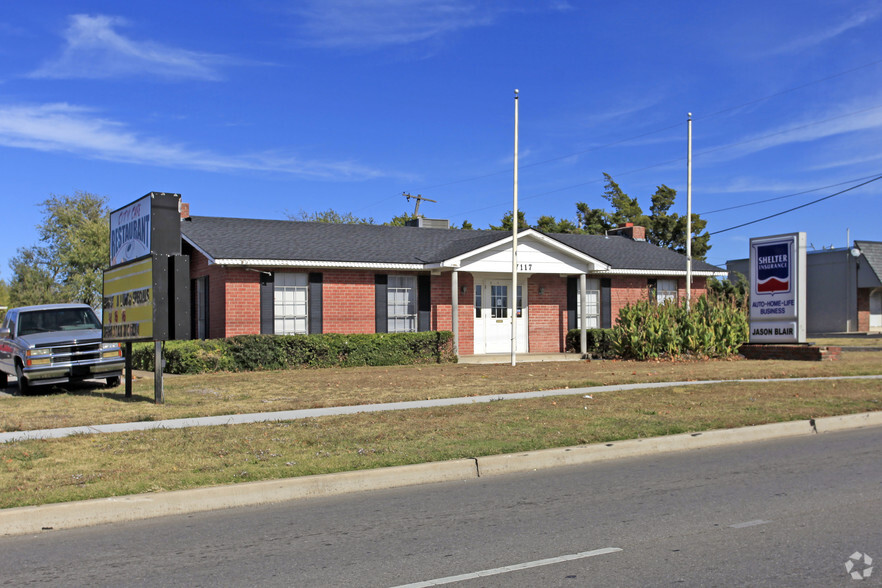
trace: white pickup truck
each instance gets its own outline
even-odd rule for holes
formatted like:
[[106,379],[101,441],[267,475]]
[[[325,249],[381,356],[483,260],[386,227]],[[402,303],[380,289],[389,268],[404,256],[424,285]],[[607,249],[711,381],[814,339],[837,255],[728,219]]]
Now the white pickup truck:
[[0,327],[0,388],[8,385],[8,375],[16,375],[20,393],[25,394],[32,385],[51,384],[74,382],[90,379],[106,379],[107,386],[118,387],[125,363],[120,345],[116,343],[106,343],[102,341],[101,322],[87,304],[53,304],[14,308],[8,310]]

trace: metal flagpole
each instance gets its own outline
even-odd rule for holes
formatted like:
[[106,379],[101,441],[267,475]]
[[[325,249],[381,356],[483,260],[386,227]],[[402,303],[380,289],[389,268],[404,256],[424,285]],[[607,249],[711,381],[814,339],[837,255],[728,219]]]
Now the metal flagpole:
[[512,228],[513,235],[512,240],[512,289],[510,294],[511,302],[511,365],[516,367],[517,321],[517,244],[519,219],[518,210],[518,95],[519,91],[514,89],[514,166]]
[[686,255],[687,259],[686,282],[686,303],[687,311],[690,307],[691,301],[692,273],[692,224],[691,219],[692,197],[692,113],[688,113],[687,166],[687,202]]

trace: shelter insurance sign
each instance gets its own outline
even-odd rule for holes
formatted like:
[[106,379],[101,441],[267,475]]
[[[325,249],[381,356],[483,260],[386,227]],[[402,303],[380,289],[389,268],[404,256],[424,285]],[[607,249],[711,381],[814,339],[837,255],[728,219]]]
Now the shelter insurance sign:
[[805,322],[805,273],[806,237],[804,232],[751,239],[750,244],[750,343],[772,342],[777,343],[804,343],[806,335]]

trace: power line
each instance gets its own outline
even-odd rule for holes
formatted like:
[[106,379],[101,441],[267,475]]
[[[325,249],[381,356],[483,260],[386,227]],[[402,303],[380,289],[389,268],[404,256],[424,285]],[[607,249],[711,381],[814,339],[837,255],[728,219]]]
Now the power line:
[[706,215],[762,204],[777,200],[798,196],[838,186],[871,178],[876,176],[872,175],[844,181],[799,192],[765,199],[742,204],[698,213],[700,215]]
[[753,224],[783,215],[790,212],[806,207],[842,194],[882,179],[881,175],[861,183],[830,195],[821,198],[780,212],[724,229],[709,233],[709,235],[713,235],[725,232]]

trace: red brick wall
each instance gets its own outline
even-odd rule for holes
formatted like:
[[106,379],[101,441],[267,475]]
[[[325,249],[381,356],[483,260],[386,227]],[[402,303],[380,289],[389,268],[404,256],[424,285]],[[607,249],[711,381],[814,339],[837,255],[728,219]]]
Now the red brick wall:
[[[457,294],[459,329],[459,346],[458,353],[466,355],[474,354],[474,280],[472,274],[461,272],[458,277],[459,290]],[[447,330],[452,330],[451,289],[451,272],[431,276],[431,328],[436,331]]]
[[[191,249],[191,279],[209,275],[209,337],[215,338],[260,332],[260,273],[239,268],[226,268],[207,264],[206,257]],[[375,333],[375,271],[333,269],[323,271],[323,331],[330,333]],[[533,275],[527,283],[529,345],[531,352],[556,353],[564,349],[567,326],[567,311],[566,278],[558,275]],[[463,271],[458,277],[459,333],[459,352],[464,355],[474,354],[474,277]],[[647,276],[611,276],[611,318],[614,325],[622,306],[646,299],[649,295]],[[451,273],[431,276],[431,329],[436,330],[451,330]],[[699,297],[706,292],[706,278],[697,276],[693,281],[693,298]],[[863,293],[863,321],[868,325],[868,291]],[[685,279],[681,277],[678,281],[678,295],[685,300]]]
[[858,318],[857,332],[868,332],[870,329],[870,307],[869,307],[871,288],[858,288],[857,293],[857,307]]
[[207,327],[207,338],[220,338],[225,337],[225,330],[226,314],[224,298],[224,268],[214,265],[209,265],[206,257],[197,251],[190,249],[190,275],[191,279],[208,276],[209,286],[209,319]]
[[[529,351],[536,353],[557,353],[563,351],[565,343],[565,336],[567,328],[567,294],[566,289],[567,279],[556,275],[535,275],[529,278],[527,286],[529,338]],[[541,288],[543,292],[539,294]]]
[[[260,273],[240,268],[224,268],[223,278],[225,283],[224,296],[224,302],[226,325],[225,331],[223,336],[228,337],[246,334],[260,333]],[[209,295],[213,295],[211,289]]]
[[615,325],[620,311],[623,307],[641,300],[647,300],[649,296],[648,281],[647,277],[643,276],[611,276],[610,306],[611,308],[611,324]]
[[323,331],[327,333],[376,333],[375,304],[375,272],[357,270],[334,269],[323,271]]
[[204,255],[194,250],[190,250],[190,279],[208,276],[209,282],[209,311],[208,338],[221,338],[244,334],[260,333],[259,273],[239,268],[230,268],[209,264]]

